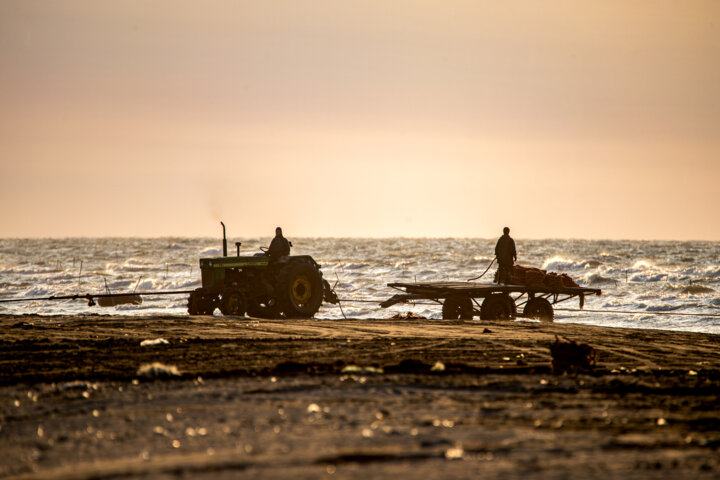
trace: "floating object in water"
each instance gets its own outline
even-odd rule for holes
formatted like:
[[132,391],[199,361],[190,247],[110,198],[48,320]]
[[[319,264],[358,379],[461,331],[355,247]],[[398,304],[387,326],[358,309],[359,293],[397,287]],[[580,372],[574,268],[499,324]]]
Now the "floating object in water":
[[139,279],[135,289],[131,294],[123,295],[124,294],[116,295],[112,295],[112,294],[107,283],[107,279],[105,279],[105,284],[106,294],[111,296],[98,297],[97,304],[101,307],[111,307],[128,304],[137,305],[142,304],[142,297],[135,292],[140,281]]
[[135,305],[141,305],[143,301],[141,296],[137,294],[126,294],[128,295],[109,296],[105,296],[97,298],[97,304],[101,307],[111,307],[128,304]]

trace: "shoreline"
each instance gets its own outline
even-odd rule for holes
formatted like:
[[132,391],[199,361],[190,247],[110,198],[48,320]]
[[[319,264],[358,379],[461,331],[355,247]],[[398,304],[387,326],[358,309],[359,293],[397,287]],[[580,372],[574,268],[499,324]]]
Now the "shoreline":
[[[490,478],[554,478],[581,473],[589,478],[666,478],[670,476],[713,478],[720,472],[720,417],[716,404],[720,389],[720,358],[716,334],[600,327],[568,323],[494,322],[423,320],[269,320],[248,318],[167,316],[127,317],[0,315],[0,446],[10,458],[0,474],[9,478],[46,478],[233,477],[239,472],[249,476],[314,478],[337,474],[345,478],[394,476],[465,477],[481,469]],[[558,337],[595,347],[598,365],[592,370],[561,374],[552,373],[549,346]],[[145,378],[138,369],[155,361],[178,369],[179,377],[167,372]],[[162,338],[169,343],[141,347],[140,342]]]

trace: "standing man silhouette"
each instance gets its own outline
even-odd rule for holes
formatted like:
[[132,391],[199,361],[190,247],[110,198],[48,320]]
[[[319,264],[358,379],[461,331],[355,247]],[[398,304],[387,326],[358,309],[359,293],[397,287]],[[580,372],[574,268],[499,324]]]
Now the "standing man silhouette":
[[498,276],[497,283],[508,284],[510,271],[517,258],[516,248],[514,240],[509,235],[510,229],[506,226],[503,230],[503,234],[499,239],[496,245],[495,253],[498,263]]

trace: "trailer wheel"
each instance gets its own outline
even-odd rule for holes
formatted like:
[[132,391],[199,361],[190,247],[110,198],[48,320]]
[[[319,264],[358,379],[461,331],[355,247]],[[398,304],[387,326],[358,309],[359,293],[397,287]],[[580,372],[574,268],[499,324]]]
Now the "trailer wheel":
[[524,309],[524,317],[533,319],[537,319],[544,322],[553,322],[554,316],[554,311],[552,306],[546,298],[536,297],[528,301]]
[[245,314],[245,304],[244,297],[240,291],[224,291],[222,294],[222,298],[220,304],[220,310],[223,315],[229,315],[240,316]]
[[480,318],[483,320],[492,320],[507,319],[512,318],[514,302],[510,296],[506,294],[493,294],[486,297],[481,305],[480,314]]
[[444,300],[442,308],[442,318],[444,319],[457,320],[472,319],[474,311],[473,310],[472,300],[469,298],[448,297]]
[[198,288],[191,293],[188,299],[188,313],[191,315],[212,315],[217,305],[217,299],[202,288]]
[[284,268],[279,275],[276,290],[278,305],[287,318],[311,318],[318,310],[323,300],[324,289],[321,274],[313,265],[303,262],[294,262]]

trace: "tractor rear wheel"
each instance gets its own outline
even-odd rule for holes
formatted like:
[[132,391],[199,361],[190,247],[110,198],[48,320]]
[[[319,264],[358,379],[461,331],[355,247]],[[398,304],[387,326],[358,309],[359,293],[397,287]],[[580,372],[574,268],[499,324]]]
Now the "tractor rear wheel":
[[486,297],[481,305],[480,314],[480,318],[483,320],[495,320],[512,318],[514,311],[514,302],[510,296],[506,294],[493,294]]
[[294,262],[289,264],[280,272],[275,292],[279,307],[287,318],[311,318],[318,310],[323,300],[323,286],[321,273],[314,266],[307,263]]
[[552,306],[546,298],[536,297],[528,301],[524,309],[524,317],[539,320],[543,322],[553,322],[554,316],[554,311]]
[[442,318],[455,320],[462,319],[472,319],[473,315],[473,309],[472,300],[469,298],[448,297],[444,300],[442,308]]
[[241,292],[234,290],[228,290],[223,292],[220,304],[220,310],[223,315],[243,316],[245,312],[245,304],[244,297]]

